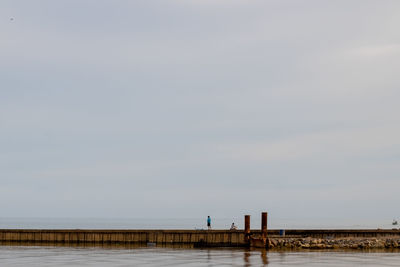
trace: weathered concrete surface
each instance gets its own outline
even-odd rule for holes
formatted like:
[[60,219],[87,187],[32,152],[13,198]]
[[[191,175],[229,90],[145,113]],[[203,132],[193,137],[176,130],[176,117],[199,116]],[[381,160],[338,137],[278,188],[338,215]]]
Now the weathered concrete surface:
[[[71,230],[67,229],[61,230],[9,229],[4,229],[0,231],[0,242],[64,243],[73,244],[75,243],[80,244],[90,243],[101,244],[107,243],[122,244],[148,243],[161,244],[190,244],[196,246],[222,246],[243,247],[249,245],[248,239],[245,239],[245,232],[241,230],[232,231],[228,230]],[[289,247],[294,242],[301,247],[307,247],[307,239],[317,239],[328,240],[319,242],[324,244],[331,245],[329,240],[350,239],[359,240],[364,239],[368,241],[372,238],[390,240],[396,240],[395,244],[400,244],[397,240],[400,240],[400,230],[381,230],[286,230],[285,237],[279,237],[279,230],[268,230],[268,238],[278,244],[288,244]],[[263,236],[260,230],[251,230],[251,236],[255,238]]]
[[201,246],[245,246],[244,235],[244,231],[214,230],[40,230],[18,229],[5,229],[0,231],[0,242],[28,242],[79,243],[144,243],[167,244],[191,244]]

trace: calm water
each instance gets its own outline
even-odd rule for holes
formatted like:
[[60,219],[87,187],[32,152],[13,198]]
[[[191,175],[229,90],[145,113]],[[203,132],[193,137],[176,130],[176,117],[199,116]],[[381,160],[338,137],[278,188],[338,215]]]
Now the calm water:
[[7,266],[272,266],[352,266],[399,266],[400,260],[400,253],[390,252],[336,252],[330,251],[318,252],[314,251],[308,252],[267,252],[263,250],[223,249],[201,249],[145,247],[140,248],[118,247],[76,247],[54,246],[29,246],[1,245],[0,250],[0,266]]

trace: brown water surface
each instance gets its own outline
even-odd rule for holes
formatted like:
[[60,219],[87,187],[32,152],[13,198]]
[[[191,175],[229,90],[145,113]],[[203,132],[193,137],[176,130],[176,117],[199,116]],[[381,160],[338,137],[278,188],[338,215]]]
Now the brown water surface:
[[349,251],[288,251],[282,252],[274,251],[239,249],[197,249],[179,246],[175,247],[139,246],[120,246],[116,245],[96,246],[75,246],[43,245],[1,244],[0,249],[0,266],[330,266],[334,267],[345,266],[399,266],[400,258],[398,251],[375,251],[371,252]]

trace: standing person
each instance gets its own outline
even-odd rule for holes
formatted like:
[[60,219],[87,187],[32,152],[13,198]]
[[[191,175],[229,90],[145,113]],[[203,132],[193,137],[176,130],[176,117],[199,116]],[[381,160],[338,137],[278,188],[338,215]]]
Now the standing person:
[[207,218],[207,224],[208,230],[211,230],[211,219],[209,215]]

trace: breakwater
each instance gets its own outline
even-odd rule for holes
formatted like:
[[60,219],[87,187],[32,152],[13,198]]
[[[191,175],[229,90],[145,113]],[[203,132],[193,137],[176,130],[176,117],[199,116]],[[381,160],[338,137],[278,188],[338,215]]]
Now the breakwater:
[[[183,244],[195,246],[214,247],[244,247],[251,246],[251,242],[246,234],[244,230],[79,230],[59,229],[61,230],[25,229],[2,229],[0,232],[0,242],[46,243],[75,244],[129,244],[176,245]],[[284,235],[282,231],[276,230],[267,230],[267,248],[287,248],[291,249],[296,248],[306,249],[345,248],[400,248],[400,230],[353,230],[285,230]],[[263,230],[251,230],[250,235],[250,240],[258,240],[263,234]]]
[[396,249],[400,248],[400,237],[393,236],[391,237],[378,237],[374,238],[368,237],[366,238],[354,237],[330,239],[312,238],[268,238],[268,248],[281,250],[282,249]]
[[243,231],[209,230],[69,230],[13,229],[4,229],[0,231],[0,242],[11,242],[38,243],[42,242],[49,243],[79,243],[77,244],[92,243],[136,244],[191,244],[195,246],[228,246],[237,247],[246,245]]

